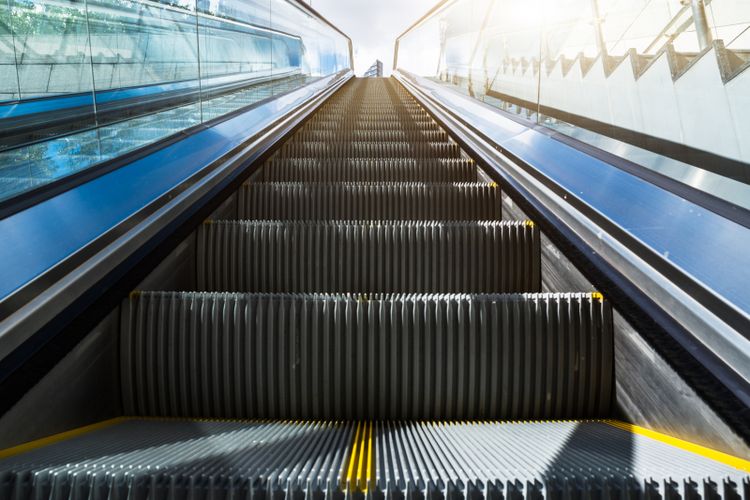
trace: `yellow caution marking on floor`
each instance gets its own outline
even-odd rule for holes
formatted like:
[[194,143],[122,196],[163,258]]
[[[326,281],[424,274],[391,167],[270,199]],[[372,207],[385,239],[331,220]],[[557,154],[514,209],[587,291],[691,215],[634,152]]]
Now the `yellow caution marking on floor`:
[[360,437],[360,442],[358,443],[359,449],[358,465],[357,470],[356,484],[357,488],[364,492],[366,488],[365,479],[366,470],[365,472],[367,446],[368,434],[369,430],[368,423],[363,423],[363,431]]
[[361,432],[362,422],[358,422],[353,442],[352,441],[347,471],[345,477],[345,483],[342,487],[342,489],[349,489],[351,490],[356,489],[356,475],[358,460],[358,446]]
[[11,447],[0,451],[0,459],[6,458],[24,453],[60,442],[120,423],[131,420],[131,417],[119,417],[99,422],[70,430]]
[[366,474],[364,492],[366,492],[372,483],[374,476],[373,446],[374,425],[371,421],[369,431],[367,447],[367,470]]
[[373,445],[374,423],[370,422],[358,422],[354,438],[351,444],[351,449],[346,468],[346,473],[342,482],[342,489],[346,489],[351,493],[358,491],[366,493],[373,481],[374,473]]
[[604,420],[603,422],[607,424],[626,431],[653,439],[678,448],[730,466],[745,472],[750,472],[750,461],[693,443],[636,425],[616,420]]

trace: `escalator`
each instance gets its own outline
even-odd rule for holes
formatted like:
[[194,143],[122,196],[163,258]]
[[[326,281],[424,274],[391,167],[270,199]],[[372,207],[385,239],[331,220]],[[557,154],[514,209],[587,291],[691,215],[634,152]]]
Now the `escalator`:
[[281,146],[256,174],[188,239],[194,274],[189,291],[171,291],[148,285],[131,293],[119,310],[118,348],[120,417],[61,435],[0,452],[0,498],[131,499],[431,498],[500,499],[750,498],[749,462],[616,420],[613,307],[601,294],[572,290],[567,293],[543,293],[541,233],[534,221],[509,219],[502,209],[501,191],[400,85],[389,79],[358,79],[347,84]]

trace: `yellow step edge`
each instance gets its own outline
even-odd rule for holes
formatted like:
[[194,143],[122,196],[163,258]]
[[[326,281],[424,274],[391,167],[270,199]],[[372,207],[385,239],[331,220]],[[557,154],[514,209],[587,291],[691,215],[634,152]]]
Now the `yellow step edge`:
[[742,471],[750,473],[750,461],[690,442],[655,431],[632,424],[616,420],[603,420],[603,422],[609,425],[629,432],[635,434],[644,436],[678,448],[730,466]]
[[374,476],[373,448],[373,437],[374,429],[373,431],[374,424],[370,423],[370,432],[368,437],[367,460],[367,471],[366,484],[364,490],[366,493],[371,484],[373,484]]
[[115,425],[133,419],[130,417],[118,417],[103,421],[66,431],[8,448],[0,451],[0,459],[3,459],[24,453],[92,432],[101,429]]
[[371,423],[365,422],[363,431],[358,445],[359,451],[358,464],[356,478],[356,487],[361,491],[365,492],[367,488],[366,479],[365,475],[366,475],[365,467],[367,460],[366,454],[367,452],[367,446],[369,434],[371,431]]
[[341,489],[344,490],[352,488],[356,480],[356,469],[358,452],[358,444],[360,437],[362,422],[358,422],[355,434],[354,439],[351,445],[351,449],[349,457],[348,465],[346,469],[346,474],[341,474],[344,478],[343,484],[341,485]]

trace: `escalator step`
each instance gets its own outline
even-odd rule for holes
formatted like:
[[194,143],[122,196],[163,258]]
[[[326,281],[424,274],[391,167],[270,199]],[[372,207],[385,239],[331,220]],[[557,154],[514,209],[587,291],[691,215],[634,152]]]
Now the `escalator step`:
[[360,498],[403,500],[434,499],[457,500],[665,499],[750,500],[750,478],[744,472],[724,463],[630,431],[613,421],[563,422],[383,422],[367,423],[169,420],[165,419],[127,419],[0,462],[0,497],[17,500],[63,499],[68,500],[197,500],[201,499],[292,500],[337,500]]
[[321,293],[482,293],[539,292],[541,285],[540,273],[541,259],[539,230],[528,222],[312,222],[247,221],[217,221],[200,225],[197,237],[198,289],[208,291]]
[[437,124],[429,120],[421,120],[417,121],[405,120],[368,120],[338,116],[333,116],[323,120],[311,121],[305,128],[311,130],[329,130],[346,131],[361,130],[365,131],[388,130],[418,131],[427,130],[438,130]]
[[318,124],[334,122],[344,126],[355,124],[357,125],[374,126],[378,129],[383,130],[378,124],[387,123],[391,123],[416,124],[422,127],[426,127],[432,130],[441,130],[426,112],[417,113],[403,112],[395,110],[380,113],[370,112],[349,113],[343,109],[337,110],[323,110],[320,115],[313,118],[308,124],[313,128]]
[[294,135],[294,140],[309,142],[320,141],[328,142],[345,141],[386,142],[391,141],[426,142],[447,142],[449,138],[448,134],[444,131],[439,129],[420,131],[390,130],[354,130],[346,132],[342,132],[329,130],[303,130]]
[[280,148],[275,157],[280,158],[303,158],[307,157],[322,158],[390,158],[394,157],[417,158],[461,158],[461,153],[458,144],[445,142],[427,143],[395,142],[362,142],[358,141],[346,142],[313,142],[291,141]]
[[258,177],[259,181],[286,182],[474,182],[478,181],[477,166],[472,161],[464,159],[434,159],[428,160],[395,158],[385,159],[353,159],[343,158],[329,159],[306,158],[302,159],[269,160],[261,170]]
[[611,406],[614,366],[611,310],[608,303],[590,294],[463,295],[286,295],[147,292],[132,294],[124,306],[121,339],[122,391],[126,415],[234,418],[412,419],[519,418],[586,418],[607,415]]
[[501,191],[496,185],[474,183],[470,184],[378,183],[264,183],[250,182],[240,187],[238,199],[238,217],[242,219],[265,220],[429,220],[479,221],[501,220]]

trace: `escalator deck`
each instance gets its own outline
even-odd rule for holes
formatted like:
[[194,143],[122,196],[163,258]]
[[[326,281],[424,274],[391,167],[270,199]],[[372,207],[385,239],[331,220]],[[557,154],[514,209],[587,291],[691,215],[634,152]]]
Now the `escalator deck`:
[[145,419],[132,418],[106,422],[94,430],[0,461],[0,499],[63,498],[73,500],[339,498],[362,495],[377,498],[454,498],[458,499],[551,498],[750,498],[750,463],[684,443],[614,421],[490,422],[418,422],[228,421]]
[[541,231],[532,221],[503,220],[500,192],[405,90],[387,79],[353,80],[334,96],[277,151],[221,212],[224,220],[206,220],[189,244],[195,244],[195,290],[139,290],[129,295],[120,308],[118,392],[125,417],[0,452],[0,499],[135,500],[323,499],[351,497],[457,499],[713,499],[750,500],[750,462],[607,418],[613,414],[615,388],[613,311],[608,301],[598,293],[542,293]]

